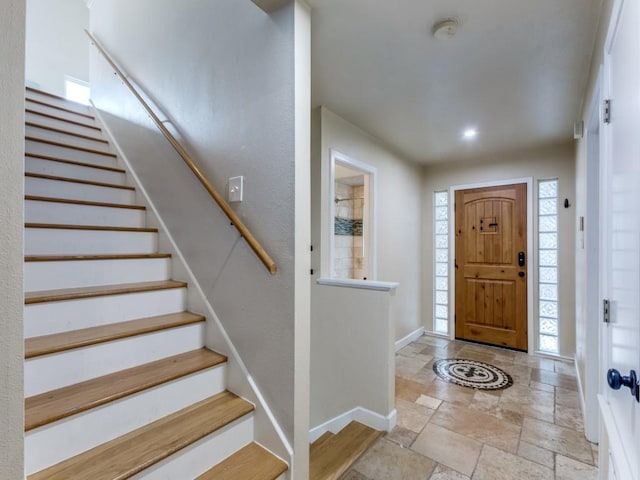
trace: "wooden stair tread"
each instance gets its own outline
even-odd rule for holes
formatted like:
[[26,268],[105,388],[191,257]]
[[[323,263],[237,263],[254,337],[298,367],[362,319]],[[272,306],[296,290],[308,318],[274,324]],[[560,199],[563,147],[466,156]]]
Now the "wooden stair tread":
[[154,253],[150,254],[116,254],[94,255],[28,255],[24,257],[24,262],[41,262],[64,261],[84,261],[107,260],[124,260],[147,259],[155,259],[170,258],[172,254],[166,253]]
[[60,147],[65,148],[96,154],[116,158],[117,156],[115,153],[78,146],[46,139],[30,136],[26,136],[24,140],[37,142]]
[[146,210],[146,206],[114,203],[89,201],[70,199],[29,195],[25,195],[25,200],[40,201],[45,202],[70,204],[92,206],[115,208]]
[[24,112],[48,118],[67,123],[88,128],[99,131],[103,130],[100,127],[86,123],[72,120],[47,113],[27,108],[26,108]]
[[24,125],[31,127],[38,128],[52,132],[59,133],[76,137],[92,141],[96,141],[101,143],[108,144],[108,140],[101,138],[83,134],[46,125],[35,123],[36,122],[26,121]]
[[39,427],[153,387],[221,364],[227,361],[225,356],[203,348],[138,366],[30,397],[25,400],[25,432]]
[[106,226],[84,225],[60,224],[30,223],[25,223],[25,228],[42,229],[78,230],[101,231],[133,232],[154,233],[158,232],[158,228],[140,227],[128,227]]
[[214,467],[198,477],[197,480],[275,480],[288,469],[286,463],[255,443],[251,443],[238,451]]
[[89,168],[91,168],[109,171],[125,174],[126,172],[124,169],[99,165],[72,160],[64,159],[47,155],[26,152],[25,155],[27,157],[34,158],[56,162],[79,166]]
[[39,472],[29,476],[28,480],[65,480],[74,479],[109,480],[122,480],[127,479],[189,445],[201,439],[250,412],[254,409],[251,404],[229,392],[223,392],[108,442]]
[[327,431],[320,437],[314,442],[310,445],[310,456],[314,455],[315,451],[319,450],[325,443],[332,439],[335,435],[333,432]]
[[166,329],[193,324],[206,320],[202,315],[186,312],[176,313],[149,317],[65,332],[29,338],[25,339],[25,359],[64,351],[76,348],[88,346]]
[[180,288],[185,288],[188,283],[172,280],[143,282],[123,284],[97,286],[41,291],[25,292],[25,304],[32,304],[57,301],[125,294]]
[[43,101],[28,97],[26,97],[25,100],[32,103],[63,111],[91,119],[95,119],[96,118],[92,115],[80,112],[72,108],[67,108],[49,103]]
[[383,433],[354,421],[329,440],[325,442],[310,455],[309,480],[337,480],[366,450],[372,443],[380,437]]
[[135,190],[135,187],[127,185],[115,184],[87,180],[67,177],[56,176],[52,175],[29,172],[25,172],[25,177],[38,178],[42,179],[60,181],[72,183],[84,184],[94,186],[120,189],[129,190]]

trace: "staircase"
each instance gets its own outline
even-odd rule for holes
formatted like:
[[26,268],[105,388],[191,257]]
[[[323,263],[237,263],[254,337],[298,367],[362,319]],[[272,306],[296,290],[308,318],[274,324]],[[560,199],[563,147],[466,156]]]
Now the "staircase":
[[226,390],[226,357],[204,347],[205,317],[185,310],[187,283],[171,280],[171,255],[158,252],[158,229],[146,227],[146,207],[137,204],[136,189],[128,183],[126,173],[104,137],[91,109],[28,87],[26,101],[25,186],[25,458],[28,480],[197,479],[271,480],[285,478],[287,465],[254,442],[252,404]]

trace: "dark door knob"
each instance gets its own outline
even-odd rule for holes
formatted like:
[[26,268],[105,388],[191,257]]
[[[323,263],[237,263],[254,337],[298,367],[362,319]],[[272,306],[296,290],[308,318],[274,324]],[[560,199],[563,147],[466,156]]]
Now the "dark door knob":
[[521,277],[521,278],[525,276],[525,272],[521,271],[519,272],[518,273],[519,277]]
[[623,386],[627,387],[631,390],[631,395],[640,403],[640,386],[636,372],[631,369],[629,376],[622,376],[618,370],[614,369],[609,369],[607,375],[607,381],[610,387],[615,390],[619,390]]

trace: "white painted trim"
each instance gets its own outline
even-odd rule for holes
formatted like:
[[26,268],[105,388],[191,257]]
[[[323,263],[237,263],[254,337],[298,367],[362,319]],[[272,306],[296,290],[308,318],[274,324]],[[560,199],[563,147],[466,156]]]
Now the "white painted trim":
[[609,404],[604,396],[599,394],[598,399],[602,418],[607,434],[609,444],[610,460],[613,461],[616,472],[618,478],[628,480],[638,480],[638,476],[634,474],[631,461],[627,458],[622,438],[616,426],[613,413]]
[[322,276],[315,281],[319,285],[342,287],[361,289],[380,291],[387,291],[385,292],[394,291],[399,286],[399,282],[369,281],[350,279],[328,278]]
[[455,212],[455,191],[462,190],[525,183],[527,187],[527,267],[529,274],[527,285],[527,299],[528,353],[533,353],[537,344],[534,326],[534,287],[537,283],[537,273],[534,267],[534,244],[533,195],[534,180],[532,176],[520,178],[452,186],[449,189],[450,200],[449,205],[449,249],[450,253],[449,276],[450,300],[449,317],[450,339],[455,339],[455,323],[454,319],[455,309]]
[[545,358],[549,358],[549,359],[565,361],[570,363],[574,363],[574,358],[567,356],[541,351],[535,351],[531,353],[538,357]]
[[147,205],[155,217],[161,229],[170,243],[178,259],[189,276],[189,288],[195,289],[207,311],[207,321],[213,321],[220,332],[229,351],[228,355],[238,366],[249,385],[262,409],[272,425],[290,459],[287,463],[291,466],[293,457],[293,449],[277,420],[273,414],[260,390],[254,381],[242,359],[208,300],[200,284],[185,259],[156,208],[120,146],[100,112],[92,102],[95,115],[119,158],[125,165],[128,173],[135,182],[137,190],[144,198]]
[[444,334],[436,332],[425,330],[424,330],[423,334],[426,336],[437,338],[450,339],[450,335],[448,334]]
[[579,369],[577,357],[575,355],[573,365],[574,363],[575,374],[577,379],[577,383],[580,402],[583,415],[583,422],[587,423],[586,422],[586,410],[585,393],[581,378],[579,374]]
[[397,352],[401,349],[413,342],[419,338],[425,333],[425,327],[421,327],[410,333],[401,339],[400,339],[395,342],[395,351]]
[[318,426],[311,429],[309,433],[309,440],[311,444],[328,431],[337,434],[351,422],[356,421],[376,430],[388,432],[392,430],[396,424],[397,420],[397,411],[394,409],[389,415],[385,416],[371,411],[362,407],[356,407],[351,410],[337,416]]
[[[377,172],[376,168],[361,161],[352,158],[332,148],[330,152],[329,169],[329,225],[326,234],[328,246],[328,270],[321,272],[322,275],[331,277],[333,273],[335,217],[335,168],[336,162],[345,166],[362,171],[368,176],[368,181],[365,177],[365,182],[369,182],[367,197],[364,203],[363,218],[367,218],[363,226],[364,239],[369,238],[371,252],[368,257],[367,264],[367,278],[377,279],[377,197],[378,193]],[[364,216],[364,211],[368,212]]]

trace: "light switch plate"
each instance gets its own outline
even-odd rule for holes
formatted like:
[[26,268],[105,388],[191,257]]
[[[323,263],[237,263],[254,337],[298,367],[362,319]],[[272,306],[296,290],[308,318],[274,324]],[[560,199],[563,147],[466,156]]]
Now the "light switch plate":
[[238,176],[229,178],[228,183],[228,198],[229,202],[239,202],[243,201],[243,176]]

